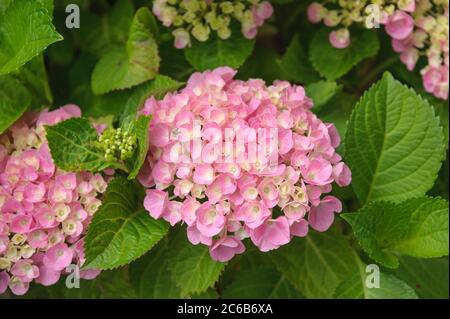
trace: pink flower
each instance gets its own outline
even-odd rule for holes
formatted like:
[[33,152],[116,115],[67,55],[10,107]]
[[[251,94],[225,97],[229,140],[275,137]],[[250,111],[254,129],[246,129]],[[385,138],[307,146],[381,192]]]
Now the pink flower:
[[162,216],[165,220],[169,222],[171,226],[173,226],[179,222],[181,221],[182,217],[182,211],[181,213],[182,204],[181,202],[171,201],[170,200],[167,204],[166,208]]
[[436,68],[429,66],[421,71],[424,87],[427,92],[434,94],[434,95],[443,99],[448,99],[448,94],[449,78],[448,73],[449,71],[448,66],[443,66],[439,68]]
[[308,233],[308,229],[309,223],[304,219],[300,219],[299,221],[295,221],[290,227],[290,231],[291,235],[297,236],[300,237],[305,237]]
[[193,179],[195,183],[203,185],[210,185],[214,180],[214,170],[212,166],[207,164],[198,164],[200,165],[196,165],[194,172]]
[[385,27],[388,34],[393,38],[399,40],[405,39],[407,37],[411,34],[414,28],[414,20],[410,15],[403,11],[398,10],[391,16],[390,16],[388,21]]
[[314,159],[306,166],[301,170],[305,181],[313,185],[322,185],[329,184],[332,180],[332,168],[331,164],[327,161],[323,159]]
[[333,177],[337,184],[342,187],[348,186],[351,182],[351,172],[347,165],[345,163],[341,162],[336,164],[333,168]]
[[401,61],[406,65],[408,70],[411,71],[414,69],[417,62],[419,58],[419,53],[417,49],[413,48],[411,48],[406,51],[401,53],[400,58]]
[[7,272],[6,271],[2,271],[1,273],[0,271],[0,294],[2,294],[7,290],[9,281],[9,276]]
[[10,230],[15,233],[22,234],[24,234],[28,232],[31,228],[32,222],[33,222],[33,218],[29,215],[19,215],[15,217],[14,217],[11,223]]
[[[38,114],[28,112],[11,127],[2,137],[0,144],[0,257],[9,264],[8,268],[0,273],[0,293],[4,293],[8,286],[12,293],[20,295],[27,293],[30,282],[36,282],[47,286],[56,283],[65,267],[73,262],[82,267],[85,260],[81,253],[74,254],[68,244],[76,246],[81,242],[91,217],[102,203],[98,197],[105,192],[107,183],[100,174],[93,175],[86,172],[71,173],[61,171],[54,165],[42,125],[52,125],[73,117],[81,116],[79,108],[73,105],[69,105],[53,111],[44,110]],[[17,250],[17,254],[8,253],[8,247],[14,245]]]
[[239,208],[239,209],[236,213],[236,219],[244,222],[247,227],[254,229],[260,226],[267,218],[271,216],[270,210],[261,203],[256,201],[254,202],[247,202]]
[[32,203],[37,203],[43,201],[46,193],[46,188],[44,183],[35,184],[29,183],[25,189],[24,194],[24,199],[29,202]]
[[197,220],[196,224],[197,228],[202,235],[209,237],[215,236],[221,232],[225,225],[225,216],[218,210],[212,205],[208,203],[203,203],[197,211]]
[[347,28],[343,28],[335,31],[332,31],[329,35],[329,40],[333,47],[337,48],[338,49],[342,49],[347,48],[350,44],[350,33]]
[[250,237],[253,242],[261,251],[266,252],[271,250],[276,249],[290,241],[290,231],[289,224],[287,220],[283,215],[274,220],[268,220],[263,224],[254,230],[250,231]]
[[172,32],[172,33],[174,37],[175,38],[174,43],[175,48],[179,49],[183,49],[190,46],[191,45],[190,36],[188,32],[184,29],[177,29]]
[[72,173],[70,173],[66,174],[58,175],[56,178],[56,183],[61,186],[68,190],[73,190],[75,189],[77,185],[76,174]]
[[22,259],[22,260],[17,261],[12,267],[10,271],[11,274],[20,278],[24,282],[31,282],[31,281],[39,276],[39,271],[38,267],[33,265],[31,260]]
[[309,213],[308,218],[309,225],[314,229],[321,232],[326,231],[332,224],[334,220],[334,212],[341,212],[342,208],[342,204],[336,197],[332,196],[325,196],[318,206],[312,207]]
[[47,250],[43,260],[43,264],[58,271],[60,271],[64,269],[71,264],[73,256],[73,252],[66,244],[62,243],[54,246]]
[[183,203],[182,207],[181,208],[181,212],[183,221],[189,226],[192,226],[196,220],[196,212],[197,210],[201,205],[198,201],[191,197],[188,197]]
[[162,216],[167,206],[168,202],[168,196],[167,192],[159,190],[154,190],[148,189],[150,190],[146,190],[146,196],[144,202],[144,206],[145,208],[150,214],[153,218],[158,219]]
[[70,118],[77,117],[81,117],[81,111],[79,107],[75,105],[69,105],[61,107],[60,109],[50,112],[47,110],[42,111],[39,116],[37,120],[37,126],[44,125],[53,125]]
[[224,262],[231,260],[236,254],[240,254],[245,251],[245,247],[239,239],[235,237],[223,237],[213,243],[210,247],[210,254],[212,258],[217,261]]
[[9,287],[12,292],[16,295],[20,296],[25,294],[28,291],[29,287],[29,282],[24,282],[21,278],[17,277],[12,277],[9,282]]
[[198,230],[196,226],[189,226],[187,229],[187,235],[188,239],[192,244],[196,245],[200,243],[209,246],[212,244],[212,237],[206,236],[205,236]]
[[50,266],[42,265],[39,268],[39,276],[36,280],[36,282],[45,286],[49,286],[53,285],[59,280],[61,275],[61,271],[57,270]]
[[310,4],[307,10],[307,12],[308,20],[312,23],[317,23],[321,22],[324,17],[324,14],[326,9],[320,4],[316,2],[312,2],[314,3]]
[[[350,184],[351,173],[336,150],[340,143],[339,133],[333,123],[324,123],[311,111],[312,101],[306,95],[303,87],[292,85],[285,81],[277,81],[268,87],[260,78],[244,81],[232,79],[237,72],[227,67],[201,73],[194,73],[189,79],[185,88],[178,92],[168,93],[160,102],[152,97],[146,101],[140,113],[152,116],[150,148],[144,166],[139,175],[140,183],[149,188],[143,205],[154,218],[163,218],[173,225],[179,222],[187,224],[187,236],[191,243],[209,246],[212,258],[221,261],[228,260],[245,248],[240,240],[249,237],[262,252],[275,249],[287,243],[295,236],[307,236],[309,225],[307,219],[311,221],[316,213],[330,206],[329,198],[323,196],[331,191],[333,181],[342,186]],[[242,26],[254,36],[259,19],[269,15],[268,7],[255,8],[252,12],[256,15],[257,20]],[[172,202],[168,202],[169,196],[179,198]]]

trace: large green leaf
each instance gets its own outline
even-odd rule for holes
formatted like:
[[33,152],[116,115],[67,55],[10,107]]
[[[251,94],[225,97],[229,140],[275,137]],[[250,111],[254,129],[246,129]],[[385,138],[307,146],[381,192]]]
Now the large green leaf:
[[276,270],[273,266],[267,265],[261,265],[255,269],[244,269],[238,272],[237,276],[230,285],[224,288],[222,298],[229,299],[281,299],[294,299],[302,298],[301,294],[286,280],[281,273]]
[[2,133],[22,115],[27,109],[30,105],[31,101],[31,97],[29,93],[23,85],[19,82],[13,78],[9,76],[0,76],[0,134]]
[[417,293],[421,298],[432,298],[449,299],[449,264],[448,259],[441,258],[439,259],[422,259],[405,256],[399,256],[400,266],[393,272],[397,277],[403,280],[413,287]]
[[143,106],[146,99],[152,96],[158,100],[163,98],[166,93],[175,91],[183,85],[183,83],[172,79],[166,76],[162,75],[157,75],[154,80],[148,82],[137,88],[132,94],[129,98],[125,106],[120,118],[120,122],[122,127],[126,127],[130,125],[136,119],[137,115],[137,111]]
[[399,263],[395,254],[399,253],[422,258],[438,257],[448,255],[449,241],[448,219],[449,217],[448,204],[445,200],[438,198],[422,197],[411,199],[399,204],[395,204],[387,202],[375,202],[364,207],[356,213],[349,213],[340,215],[352,226],[355,235],[362,247],[372,259],[390,268],[397,268]]
[[151,79],[155,77],[159,69],[160,59],[156,42],[154,36],[151,32],[151,23],[153,16],[148,8],[140,8],[136,13],[130,28],[128,40],[125,48],[119,47],[112,50],[100,59],[95,68],[92,75],[92,89],[95,94],[103,94],[113,90],[129,88]]
[[169,262],[169,256],[170,252],[168,244],[166,240],[162,240],[149,252],[135,262],[130,265],[130,277],[133,284],[140,299],[141,298],[149,298],[153,299],[158,298],[181,298],[181,289],[178,287],[173,279],[170,271],[168,271],[170,265]]
[[366,281],[371,273],[366,273],[364,268],[361,267],[360,271],[349,275],[336,289],[334,294],[334,298],[345,299],[418,299],[417,295],[411,287],[401,280],[392,275],[379,271],[379,287],[372,287],[367,285]]
[[66,171],[98,171],[116,164],[106,161],[104,154],[97,145],[98,134],[89,121],[84,118],[72,118],[53,126],[46,126],[47,138],[52,156],[55,163],[58,167]]
[[278,62],[279,65],[283,72],[283,73],[288,80],[299,82],[303,84],[307,84],[311,83],[316,82],[320,80],[320,76],[317,72],[313,67],[310,62],[306,51],[302,45],[299,35],[295,34],[290,43],[284,55]]
[[167,222],[152,219],[142,206],[143,198],[143,192],[141,188],[137,186],[135,182],[126,180],[125,178],[116,178],[109,183],[107,191],[101,207],[94,217],[89,227],[85,242],[86,263],[84,268],[103,269],[112,269],[127,264],[140,257],[149,250],[161,239],[165,236],[168,230]]
[[50,86],[48,80],[47,72],[45,66],[43,54],[41,54],[36,57],[27,63],[16,72],[11,74],[16,78],[27,88],[30,93],[32,99],[31,104],[31,108],[35,109],[39,109],[51,106],[53,102],[53,98]]
[[16,70],[36,56],[51,44],[58,41],[62,40],[62,36],[57,33],[51,21],[52,20],[47,10],[39,1],[14,0],[0,17],[0,75],[9,73]]
[[357,256],[344,237],[334,229],[322,233],[310,232],[306,238],[296,238],[289,244],[273,252],[273,261],[280,272],[305,296],[309,298],[331,298],[334,291],[338,284],[350,274],[358,271]]
[[360,100],[356,106],[349,121],[345,140],[346,149],[345,156],[353,174],[353,188],[360,202],[364,204],[371,201],[382,200],[397,202],[414,197],[424,195],[427,190],[431,188],[438,172],[443,152],[443,136],[439,121],[434,114],[434,109],[424,100],[412,91],[395,80],[390,74],[386,73],[381,80],[369,89]]
[[216,68],[222,66],[228,66],[234,68],[239,68],[253,51],[255,41],[244,38],[239,29],[234,26],[232,28],[232,36],[226,40],[223,40],[218,37],[215,32],[212,32],[208,41],[202,42],[192,39],[192,43],[191,47],[185,49],[185,54],[186,58],[193,67],[200,71]]
[[136,121],[131,132],[131,134],[135,135],[137,139],[137,146],[133,155],[126,163],[127,167],[129,167],[129,172],[128,179],[135,179],[139,172],[141,167],[146,159],[149,147],[149,134],[148,132],[151,118],[147,116],[140,116]]
[[203,245],[193,245],[185,239],[186,235],[181,231],[179,236],[176,237],[170,248],[172,251],[168,267],[172,275],[172,278],[181,289],[181,296],[184,297],[203,292],[214,285],[214,284],[219,278],[220,274],[225,267],[225,263],[217,262],[211,259],[208,248]]
[[322,81],[317,81],[319,82],[312,83],[306,86],[305,88],[307,96],[312,99],[314,103],[313,110],[316,113],[320,111],[335,95],[341,91],[342,87],[341,85],[336,84],[336,82]]
[[310,44],[310,48],[309,57],[313,65],[318,72],[329,80],[334,80],[339,78],[344,75],[360,62],[364,59],[376,55],[379,49],[379,42],[377,33],[372,30],[360,29],[351,31],[351,43],[346,49],[335,49],[330,43],[328,38],[331,31],[329,28],[323,28],[315,34]]
[[106,54],[110,51],[111,47],[124,45],[128,39],[128,34],[135,10],[132,1],[126,0],[117,0],[111,8],[104,14],[100,16],[94,14],[89,10],[82,10],[80,16],[81,20],[80,22],[83,32],[74,32],[74,35],[79,37],[79,42],[83,51],[91,53],[98,57],[100,57]]

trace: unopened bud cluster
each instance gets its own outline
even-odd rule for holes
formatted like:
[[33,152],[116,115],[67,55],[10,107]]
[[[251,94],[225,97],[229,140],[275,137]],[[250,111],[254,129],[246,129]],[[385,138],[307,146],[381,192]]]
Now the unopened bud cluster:
[[329,0],[312,3],[308,9],[308,18],[310,22],[315,23],[323,22],[326,26],[337,29],[330,32],[329,39],[332,46],[339,49],[348,47],[351,41],[349,27],[355,23],[362,24],[367,28],[373,28],[383,24],[386,32],[392,39],[392,48],[400,54],[400,59],[406,66],[412,72],[421,56],[426,56],[428,64],[420,70],[423,80],[423,84],[426,91],[444,100],[448,99],[449,83],[449,0]]
[[273,9],[269,1],[251,0],[220,1],[210,0],[155,0],[153,3],[153,12],[165,27],[174,27],[172,34],[175,38],[174,46],[180,50],[191,45],[191,35],[199,41],[203,42],[208,40],[211,32],[216,32],[219,38],[226,40],[231,36],[232,32],[230,26],[233,19],[237,20],[241,25],[243,35],[250,40],[256,36],[258,27],[262,26],[267,19],[271,17],[273,13]]
[[128,132],[123,130],[120,128],[116,129],[110,128],[103,132],[103,134],[99,138],[99,145],[102,150],[104,150],[105,156],[106,159],[111,161],[118,160],[125,160],[131,157],[135,148],[136,142],[136,137]]

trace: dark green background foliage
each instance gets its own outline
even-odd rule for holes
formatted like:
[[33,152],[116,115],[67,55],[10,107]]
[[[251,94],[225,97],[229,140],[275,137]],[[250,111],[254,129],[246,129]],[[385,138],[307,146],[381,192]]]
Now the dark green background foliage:
[[[118,168],[119,176],[110,185],[103,205],[93,220],[86,239],[87,265],[104,270],[97,279],[81,282],[81,289],[67,289],[62,278],[56,286],[46,287],[33,284],[25,298],[449,298],[448,229],[448,104],[425,93],[419,73],[407,71],[390,45],[390,40],[382,30],[351,30],[353,42],[347,49],[333,49],[327,41],[328,30],[307,21],[306,11],[309,1],[273,0],[275,15],[260,29],[256,41],[245,40],[236,29],[232,38],[224,42],[214,37],[205,43],[193,42],[192,47],[184,50],[174,49],[171,32],[159,24],[151,13],[151,0],[35,0],[0,0],[0,134],[28,109],[54,108],[70,103],[79,104],[86,119],[68,121],[48,129],[47,134],[56,164],[68,170],[100,170],[106,167]],[[353,184],[345,189],[334,187],[333,194],[343,201],[343,213],[328,232],[320,233],[311,230],[307,238],[296,238],[289,244],[271,253],[261,253],[246,241],[247,252],[224,264],[212,261],[206,246],[194,246],[187,241],[184,227],[169,228],[165,222],[152,220],[142,206],[143,190],[134,180],[148,150],[147,130],[150,118],[142,117],[136,120],[136,111],[150,95],[161,99],[167,92],[179,89],[191,73],[225,64],[238,68],[238,79],[261,78],[269,83],[278,78],[302,85],[315,104],[313,110],[323,121],[335,123],[342,137],[342,144],[338,150],[353,171]],[[138,145],[132,158],[122,164],[106,162],[98,153],[95,142],[95,132],[87,119],[129,129],[137,135]],[[66,5],[77,3],[81,11],[81,29],[66,29]],[[368,289],[365,284],[367,265],[375,263],[380,267],[381,289]],[[0,298],[14,298],[8,292]],[[63,156],[66,151],[74,156]]]

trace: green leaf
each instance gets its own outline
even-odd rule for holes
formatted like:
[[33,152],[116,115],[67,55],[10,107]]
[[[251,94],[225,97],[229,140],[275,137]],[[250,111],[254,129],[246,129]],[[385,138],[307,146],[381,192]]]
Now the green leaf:
[[94,14],[89,10],[83,10],[80,15],[83,32],[74,32],[74,35],[79,37],[79,42],[82,49],[93,54],[98,57],[100,57],[108,53],[112,47],[122,46],[126,43],[134,13],[134,7],[132,1],[126,0],[117,0],[114,4],[107,12],[107,13],[100,16]]
[[53,98],[50,86],[48,80],[47,72],[45,68],[43,53],[36,57],[23,66],[23,67],[18,70],[20,71],[10,74],[19,80],[29,91],[32,99],[31,103],[31,107],[38,110],[44,107],[49,107],[53,102]]
[[9,76],[0,76],[0,135],[11,125],[18,120],[31,104],[31,98],[29,93],[23,85],[19,82],[13,78]]
[[296,238],[290,243],[273,252],[273,261],[279,271],[307,298],[331,298],[334,291],[339,283],[348,275],[358,270],[357,257],[345,238],[334,229],[322,233],[310,232],[306,238]]
[[0,15],[4,12],[5,12],[7,8],[8,8],[10,4],[13,0],[0,0]]
[[237,276],[229,286],[224,288],[222,298],[227,299],[295,299],[302,298],[301,294],[272,266],[261,265],[255,269],[244,269],[238,272]]
[[252,52],[254,47],[255,41],[246,39],[241,33],[241,31],[233,25],[231,37],[226,40],[220,39],[216,34],[216,32],[212,32],[208,41],[201,42],[192,37],[192,45],[184,50],[186,58],[193,67],[199,71],[203,71],[216,68],[222,66],[228,66],[237,69],[242,65]]
[[53,126],[46,126],[47,139],[53,159],[56,165],[63,170],[68,171],[98,171],[108,167],[114,164],[106,161],[103,153],[96,144],[98,136],[96,131],[88,120],[84,118],[72,118]]
[[284,55],[281,59],[277,61],[284,74],[286,79],[292,81],[299,82],[303,84],[307,84],[311,83],[316,82],[320,79],[320,76],[311,64],[308,58],[306,51],[302,45],[300,39],[299,34],[295,34],[290,43]]
[[172,79],[166,76],[162,75],[157,75],[154,80],[144,84],[138,88],[133,93],[128,100],[122,113],[120,119],[121,127],[126,127],[130,125],[136,118],[138,110],[144,105],[145,100],[152,96],[158,100],[163,98],[166,93],[175,91],[183,85],[183,83]]
[[439,120],[435,117],[433,108],[424,100],[412,91],[395,80],[390,74],[386,73],[383,78],[368,90],[359,101],[352,113],[348,126],[345,139],[346,150],[345,157],[352,171],[353,177],[353,188],[360,202],[364,204],[371,201],[384,200],[395,202],[399,202],[406,199],[423,195],[431,188],[439,170],[444,147],[442,129],[439,125]]
[[396,268],[399,264],[396,254],[404,254],[417,257],[427,258],[448,255],[449,246],[448,219],[449,215],[448,204],[445,200],[438,198],[420,197],[397,204],[386,202],[376,202],[364,207],[355,213],[341,215],[353,228],[355,236],[362,247],[371,258],[389,268]]
[[140,299],[141,298],[161,299],[168,298],[181,298],[181,289],[176,284],[168,270],[170,265],[169,262],[169,248],[166,240],[162,240],[149,252],[135,262],[130,265],[130,277]]
[[400,264],[399,268],[394,271],[394,274],[399,278],[406,282],[414,288],[420,298],[424,298],[428,299],[432,298],[447,299],[449,298],[449,264],[448,259],[421,259],[405,256],[399,256]]
[[137,147],[131,159],[126,163],[129,168],[129,172],[128,179],[134,179],[138,174],[146,158],[149,147],[149,134],[148,132],[151,118],[147,116],[140,116],[133,127],[132,134],[135,134],[137,139]]
[[309,57],[316,70],[323,76],[331,81],[339,78],[344,75],[360,62],[365,59],[376,55],[380,46],[377,33],[372,30],[360,29],[351,31],[351,43],[346,49],[335,49],[330,43],[328,38],[331,31],[329,28],[323,28],[315,34],[310,44],[310,48]]
[[168,230],[168,225],[163,221],[159,221],[152,219],[142,206],[143,198],[143,192],[141,188],[137,186],[135,182],[129,181],[124,178],[116,178],[109,183],[104,200],[99,210],[94,216],[88,230],[85,241],[85,245],[86,261],[85,268],[100,269],[112,269],[127,264],[140,257],[149,250],[160,240],[165,236]]
[[172,247],[172,256],[169,262],[169,269],[175,282],[181,289],[181,295],[183,298],[192,294],[204,292],[216,282],[225,266],[225,263],[217,262],[211,259],[208,248],[203,245],[193,245],[185,239],[181,243],[177,243],[177,248]]
[[341,91],[342,87],[341,85],[336,84],[336,82],[318,81],[320,82],[311,83],[305,87],[306,95],[312,99],[314,103],[313,110],[315,112],[319,112],[335,95]]
[[113,90],[124,89],[140,84],[155,77],[159,69],[160,59],[157,45],[155,39],[150,30],[151,25],[152,15],[148,8],[140,8],[136,13],[130,28],[126,49],[121,47],[112,50],[101,58],[94,70],[92,76],[92,89],[95,94],[103,94]]
[[57,33],[51,22],[51,18],[46,8],[43,7],[41,3],[37,1],[15,0],[7,9],[0,18],[0,75],[9,73],[16,70],[36,56],[51,44],[63,39],[61,35]]
[[343,299],[416,299],[418,298],[413,288],[401,280],[392,275],[379,271],[379,287],[366,286],[366,281],[371,273],[366,273],[362,267],[361,267],[360,271],[349,275],[336,289],[334,294],[334,298]]

